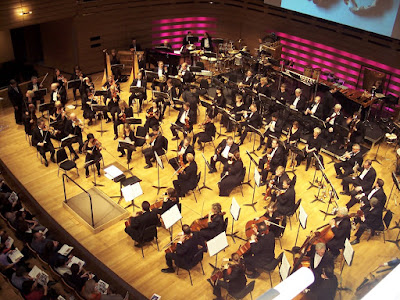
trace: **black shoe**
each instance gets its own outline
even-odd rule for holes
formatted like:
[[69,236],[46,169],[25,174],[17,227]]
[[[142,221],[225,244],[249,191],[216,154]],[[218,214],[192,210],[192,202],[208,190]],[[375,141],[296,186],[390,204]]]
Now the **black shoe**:
[[77,161],[75,160],[79,159],[79,156],[76,154],[75,153],[73,160],[73,161]]
[[122,153],[118,156],[120,157],[124,157],[125,155],[125,153]]
[[44,160],[44,164],[47,168],[48,166],[48,161],[46,160]]
[[211,169],[208,173],[212,174],[213,173],[217,172],[217,170],[215,169]]
[[82,154],[82,149],[79,149],[78,153],[81,154]]
[[265,148],[262,153],[263,154],[267,153],[267,148]]
[[164,268],[166,269],[162,269],[161,272],[166,273],[174,273],[175,272],[174,268]]
[[100,171],[97,172],[99,178],[100,176],[101,178],[101,174]]
[[337,180],[338,179],[342,179],[344,177],[341,175],[336,175]]
[[301,163],[300,161],[296,163],[296,167],[299,167]]
[[262,186],[266,185],[266,182],[265,181],[261,181],[260,184],[260,186]]
[[56,162],[54,156],[51,156],[50,158],[51,162],[55,163]]
[[118,139],[118,135],[115,135],[114,138],[114,140]]
[[144,169],[148,169],[152,167],[152,166],[153,165],[149,164],[145,166]]
[[251,274],[247,275],[247,277],[251,279],[255,279],[259,277],[261,275],[257,272],[255,271]]
[[109,117],[106,122],[106,123],[110,123],[111,121],[111,119]]
[[177,136],[175,136],[171,139],[174,140],[179,140],[179,137]]
[[350,193],[345,191],[341,191],[340,193],[341,195],[345,195],[350,196]]
[[131,160],[132,159],[128,159],[127,162],[127,164],[130,164]]
[[360,240],[357,238],[350,243],[352,245],[354,245],[360,243]]
[[309,167],[310,166],[306,166],[305,172],[306,171],[308,171]]
[[260,146],[255,150],[260,151],[262,147]]
[[93,122],[91,119],[88,123],[88,126],[90,126],[94,123]]
[[88,174],[86,174],[86,178],[87,178],[91,175]]

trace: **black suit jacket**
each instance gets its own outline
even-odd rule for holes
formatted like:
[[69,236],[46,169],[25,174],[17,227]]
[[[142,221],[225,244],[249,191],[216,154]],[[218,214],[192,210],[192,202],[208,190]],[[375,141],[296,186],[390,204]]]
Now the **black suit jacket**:
[[[379,200],[378,205],[381,209],[382,208],[385,206],[387,198],[386,194],[384,192],[383,188],[380,188],[373,194],[371,198],[374,197],[375,197]],[[361,200],[366,204],[369,205],[368,194],[369,196],[370,192],[374,189],[374,187],[370,187],[372,188],[364,192],[365,196],[363,196]]]
[[[319,103],[315,113],[314,112],[314,116],[322,120],[324,120],[324,110],[322,102],[320,103]],[[316,103],[311,103],[313,104],[309,105],[308,109],[311,110],[315,104]]]
[[[343,113],[341,111],[340,114],[335,117],[334,120],[334,126],[337,125],[343,125],[344,121]],[[334,109],[331,109],[329,113],[326,115],[326,119],[324,120],[325,122],[327,118],[329,118],[333,115],[334,111]],[[327,122],[326,125],[328,128],[333,126],[332,125],[331,124]]]
[[[301,94],[299,102],[297,104],[296,109],[299,111],[304,111],[306,107],[307,103],[307,102],[306,98],[302,95]],[[293,96],[293,97],[289,102],[290,105],[294,105],[293,104],[296,99],[296,96]]]
[[212,217],[211,222],[208,223],[208,229],[214,233],[215,235],[215,236],[219,234],[223,231],[225,226],[224,219],[222,214],[217,214]]
[[50,135],[50,133],[45,131],[43,131],[43,137],[40,132],[40,131],[41,130],[37,127],[33,129],[32,136],[32,144],[33,146],[37,146],[37,144],[43,142],[45,139],[46,143],[51,144]]
[[321,275],[323,273],[323,269],[329,268],[333,270],[334,268],[334,259],[331,253],[327,251],[326,251],[319,264],[316,268],[314,265],[314,259],[316,254],[315,245],[313,245],[310,250],[307,254],[310,258],[310,267],[314,274],[315,278],[314,284],[318,284],[318,282],[322,280]]
[[[186,150],[183,155],[183,161],[186,165],[187,161],[187,159],[186,158],[188,153],[194,154],[192,155],[195,156],[195,152],[193,146],[189,144],[187,148],[186,149]],[[182,140],[178,147],[178,152],[180,151],[183,146],[183,142]]]
[[[279,118],[278,118],[275,124],[275,133],[274,131],[275,135],[274,136],[278,138],[279,138],[282,132],[282,131],[284,124],[284,120],[283,120]],[[267,122],[267,126],[272,120],[272,117],[270,117]],[[271,133],[272,135],[272,132]]]
[[72,134],[78,136],[82,138],[82,129],[78,126],[73,127],[73,123],[72,120],[68,120],[70,119],[66,120],[64,127],[64,130],[65,136],[69,136],[67,135]]
[[268,86],[268,85],[261,86],[261,83],[257,88],[257,92],[258,94],[262,94],[268,97],[271,97],[271,91]]
[[383,228],[382,215],[382,208],[376,207],[371,210],[370,209],[366,209],[364,210],[365,220],[365,224],[370,228],[374,230],[380,230]]
[[254,76],[252,76],[248,78],[246,77],[243,78],[242,83],[245,85],[253,86],[254,80],[255,80]]
[[[130,118],[133,117],[133,109],[132,107],[128,107],[124,109],[126,110],[124,111],[126,118]],[[121,109],[118,107],[117,111],[117,115],[119,115],[121,113]]]
[[282,214],[286,215],[292,211],[294,211],[293,210],[295,206],[295,191],[293,187],[289,187],[286,191],[286,192],[282,194],[277,197],[277,211]]
[[[145,79],[141,79],[141,83],[140,86],[145,88],[144,94],[143,94],[145,101],[147,98],[147,94],[146,90],[147,86],[147,81]],[[131,85],[132,86],[136,87],[135,86],[137,85],[138,79],[134,79]]]
[[276,92],[274,96],[276,100],[282,103],[283,104],[289,103],[290,99],[290,95],[288,91],[286,91],[282,93],[279,88],[279,91]]
[[256,128],[260,128],[259,127],[261,123],[261,117],[257,110],[251,116],[250,118],[250,114],[252,113],[249,113],[247,118],[245,122],[246,125],[250,125]]
[[186,70],[184,75],[182,76],[181,77],[183,81],[183,83],[191,83],[193,81],[194,77],[192,73],[190,71]]
[[354,155],[347,161],[350,167],[351,165],[352,169],[355,165],[356,163],[357,162],[359,166],[362,166],[363,160],[362,154],[360,150],[356,155]]
[[281,176],[275,176],[273,180],[273,185],[280,189],[284,188],[282,187],[283,181],[288,180],[289,178],[289,177],[285,171]]
[[[372,166],[362,180],[359,175],[358,177],[357,177],[359,181],[359,185],[358,183],[357,185],[361,186],[363,191],[365,191],[371,189],[376,178],[376,172],[374,168]],[[362,168],[360,171],[360,175],[361,175],[364,169]]]
[[[222,153],[225,148],[227,144],[227,139],[223,139],[225,140],[222,140],[220,144],[217,146],[216,151],[216,153],[218,149],[221,149],[220,153]],[[229,153],[235,154],[234,153],[239,150],[239,145],[235,143],[233,143],[229,151]]]
[[179,174],[178,179],[178,180],[183,182],[182,186],[183,185],[184,186],[183,190],[188,190],[192,189],[196,186],[197,172],[197,165],[196,161],[192,161],[189,166],[186,167],[183,173]]
[[251,243],[250,252],[258,259],[260,266],[264,266],[270,263],[275,257],[275,252],[274,254],[275,246],[275,239],[274,235],[271,231],[267,234],[261,235],[258,236],[258,242],[254,243]]
[[346,238],[350,240],[351,226],[350,218],[346,217],[342,218],[338,226],[336,226],[332,228],[331,229],[334,234],[334,238],[330,241],[329,240],[329,245],[337,249],[341,249],[344,248],[344,245]]
[[152,147],[152,151],[157,153],[159,156],[163,154],[164,154],[164,148],[163,150],[164,144],[164,137],[161,135],[160,135],[155,139],[154,144]]
[[284,162],[285,155],[284,150],[282,146],[278,146],[278,147],[275,153],[270,162],[270,167],[273,171],[274,170],[279,166],[282,165],[283,160]]
[[148,227],[154,225],[158,226],[160,223],[159,219],[156,212],[154,211],[148,211],[143,213],[143,214],[136,217],[131,217],[131,225],[130,225],[132,229],[141,230],[143,230]]
[[10,101],[15,108],[15,106],[22,107],[23,103],[23,96],[20,88],[17,85],[17,88],[19,92],[15,91],[15,90],[13,87],[9,86],[8,89],[8,96]]
[[177,243],[175,260],[176,264],[180,267],[190,267],[195,255],[199,252],[198,246],[203,244],[201,241],[200,237],[198,236],[198,232],[194,232],[191,238],[190,238],[181,244],[182,243]]

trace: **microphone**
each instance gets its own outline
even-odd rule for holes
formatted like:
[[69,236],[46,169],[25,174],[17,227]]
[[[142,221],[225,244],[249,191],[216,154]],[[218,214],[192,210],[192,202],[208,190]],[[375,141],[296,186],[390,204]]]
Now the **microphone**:
[[399,258],[395,258],[383,264],[382,266],[387,266],[394,267],[398,265],[399,263],[400,265],[400,260]]

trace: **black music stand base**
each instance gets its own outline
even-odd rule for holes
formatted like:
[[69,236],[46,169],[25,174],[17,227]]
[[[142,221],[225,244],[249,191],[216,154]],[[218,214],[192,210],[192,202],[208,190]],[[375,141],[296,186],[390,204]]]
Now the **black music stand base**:
[[109,130],[103,130],[103,124],[102,126],[103,122],[102,124],[103,118],[103,114],[100,118],[101,125],[100,123],[101,127],[100,130],[98,130],[96,131],[101,133],[101,137],[103,133],[103,132],[107,132]]
[[226,236],[230,236],[232,239],[234,243],[236,243],[235,240],[235,238],[239,239],[243,241],[247,242],[247,240],[242,238],[238,236],[237,235],[238,231],[234,231],[234,221],[235,221],[233,218],[232,225],[232,233],[230,234],[226,234]]
[[92,167],[93,172],[94,176],[94,180],[91,182],[95,185],[93,186],[104,186],[104,185],[96,183],[96,173],[95,164],[93,164]]
[[[385,241],[390,242],[396,244],[397,247],[400,251],[400,241],[399,236],[400,238],[400,230],[399,231],[396,237],[396,240],[387,240]],[[392,228],[390,229],[400,229],[400,225],[400,221],[398,222],[394,222],[397,224]]]
[[372,162],[376,162],[381,165],[381,163],[382,162],[378,161],[377,157],[378,153],[381,143],[378,143],[378,145],[377,150],[373,159],[371,159]]
[[162,188],[163,189],[167,188],[168,187],[160,186],[160,182],[159,167],[160,169],[158,162],[155,163],[157,163],[158,179],[158,184],[157,186],[153,185],[152,187],[157,188],[157,196]]
[[134,207],[139,208],[140,208],[138,205],[134,204],[134,200],[132,200],[130,204],[128,206],[124,207],[124,209],[128,209],[129,207],[133,207],[133,211],[134,211]]
[[253,192],[252,203],[248,204],[243,204],[243,206],[249,206],[253,208],[256,213],[257,211],[255,207],[255,205],[259,202],[254,202],[255,193],[256,187],[256,183],[253,188]]

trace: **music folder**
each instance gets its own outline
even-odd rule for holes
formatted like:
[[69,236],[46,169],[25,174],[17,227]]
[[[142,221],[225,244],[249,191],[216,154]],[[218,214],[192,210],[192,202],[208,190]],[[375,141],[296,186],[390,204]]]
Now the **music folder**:
[[133,93],[137,94],[140,93],[145,93],[145,87],[130,86],[130,92]]
[[77,80],[73,80],[67,81],[67,89],[69,89],[74,88],[79,89],[79,86],[80,88],[82,82],[81,81],[80,79],[75,79]]
[[142,119],[140,119],[132,117],[128,117],[127,119],[126,117],[126,123],[131,124],[142,124]]
[[47,88],[44,88],[34,91],[34,97],[40,99],[44,98],[45,95],[47,95]]
[[43,112],[48,111],[54,108],[54,102],[49,102],[51,103],[47,103],[39,104],[39,112]]
[[122,141],[119,141],[118,144],[118,148],[126,149],[128,150],[132,150],[136,147],[135,146],[133,142]]
[[95,90],[94,96],[103,96],[103,97],[107,96],[108,92],[107,90]]
[[94,112],[95,112],[106,111],[104,112],[108,111],[108,110],[107,106],[98,104],[92,104],[91,107]]
[[62,148],[68,145],[69,144],[76,143],[77,141],[77,136],[75,135],[71,136],[67,136],[67,137],[61,139],[61,146]]
[[169,99],[169,95],[168,94],[164,92],[154,91],[153,94],[155,98]]

